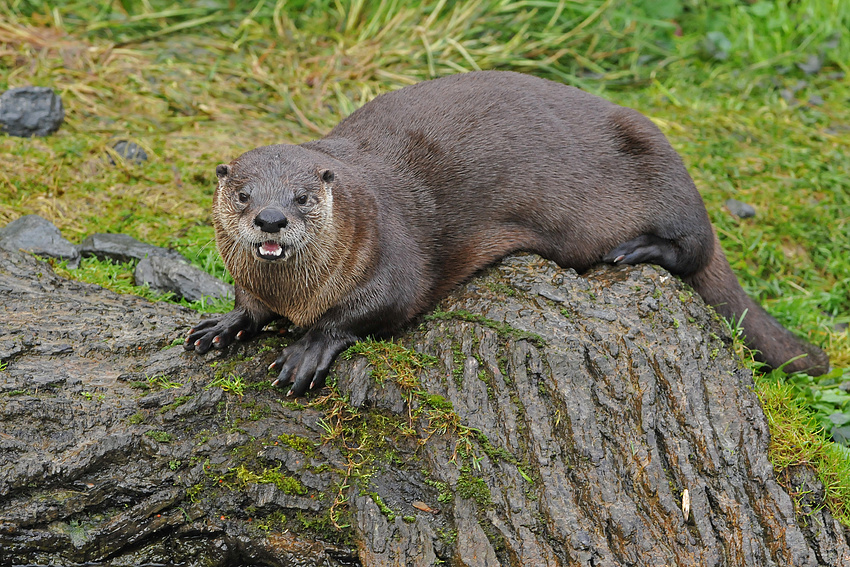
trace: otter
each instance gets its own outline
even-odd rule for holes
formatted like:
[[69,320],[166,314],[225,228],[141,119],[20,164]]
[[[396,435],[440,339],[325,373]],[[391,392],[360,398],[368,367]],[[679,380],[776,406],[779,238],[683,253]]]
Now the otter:
[[284,318],[307,331],[269,366],[279,371],[275,384],[291,385],[288,396],[323,386],[333,360],[346,347],[367,335],[387,336],[427,309],[474,273],[515,251],[533,252],[581,273],[601,261],[615,264],[656,263],[682,278],[724,317],[742,322],[747,343],[769,367],[816,374],[828,371],[829,359],[822,350],[795,337],[744,293],[723,252],[700,196],[681,159],[658,128],[644,115],[568,85],[512,72],[483,71],[430,80],[378,96],[341,121],[326,137],[298,145],[271,145],[248,151],[227,165],[218,165],[212,213],[219,251],[235,282],[235,309],[221,317],[205,320],[189,332],[184,348],[202,353],[254,335],[275,319]]

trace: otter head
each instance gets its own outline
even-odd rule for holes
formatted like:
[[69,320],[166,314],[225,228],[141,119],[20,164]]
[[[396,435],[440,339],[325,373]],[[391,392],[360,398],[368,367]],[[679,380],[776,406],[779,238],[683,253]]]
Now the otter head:
[[321,233],[331,224],[332,201],[332,188],[335,176],[332,170],[313,166],[300,167],[280,159],[280,155],[264,151],[260,156],[244,154],[230,165],[222,164],[215,168],[219,182],[214,199],[214,221],[223,257],[240,249],[243,254],[247,252],[259,261],[284,262],[321,237]]

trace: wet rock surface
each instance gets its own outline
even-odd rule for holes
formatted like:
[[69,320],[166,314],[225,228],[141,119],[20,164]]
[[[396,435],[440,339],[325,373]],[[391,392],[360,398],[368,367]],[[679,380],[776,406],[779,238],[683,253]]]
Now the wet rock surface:
[[138,261],[134,273],[135,285],[148,285],[151,289],[165,293],[172,293],[189,301],[197,301],[204,297],[221,298],[233,298],[234,294],[232,286],[225,283],[189,263],[179,252],[145,243],[125,234],[97,233],[86,237],[78,248],[83,257],[93,256],[118,262]]
[[140,260],[135,269],[134,276],[136,285],[148,285],[151,289],[166,293],[172,293],[189,301],[198,301],[204,297],[221,298],[234,298],[233,286],[226,284],[209,274],[183,260],[171,257],[153,256]]
[[0,248],[15,252],[21,250],[42,256],[68,260],[68,266],[74,268],[79,265],[80,254],[73,244],[62,236],[58,228],[49,221],[37,215],[25,215],[0,228]]
[[10,89],[0,96],[0,132],[19,137],[46,136],[58,130],[64,120],[64,109],[61,99],[52,89],[45,87],[26,86]]
[[96,233],[86,237],[79,246],[80,254],[84,257],[94,256],[102,260],[107,259],[119,262],[128,262],[134,260],[140,260],[150,257],[167,257],[177,259],[183,259],[182,255],[176,251],[142,242],[126,234]]
[[[814,520],[796,518],[791,498],[777,482],[767,456],[768,430],[748,373],[739,370],[728,350],[724,330],[678,280],[649,265],[628,269],[599,268],[582,278],[535,257],[511,258],[458,291],[396,341],[425,361],[412,373],[380,373],[380,358],[349,357],[335,363],[336,389],[295,401],[269,385],[266,368],[289,337],[270,331],[231,350],[199,356],[174,347],[199,315],[174,305],[155,303],[60,278],[33,257],[0,251],[0,319],[0,564],[191,565],[491,565],[849,565],[850,553],[844,532],[822,507]],[[808,506],[817,507],[817,481],[797,472],[794,482],[813,492]],[[680,508],[683,490],[690,492],[691,516],[686,522]]]

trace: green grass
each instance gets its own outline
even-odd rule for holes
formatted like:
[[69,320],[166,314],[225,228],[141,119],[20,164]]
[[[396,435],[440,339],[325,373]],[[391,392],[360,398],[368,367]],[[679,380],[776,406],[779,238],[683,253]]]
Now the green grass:
[[[66,105],[66,123],[54,136],[36,139],[0,137],[0,225],[28,212],[53,220],[74,243],[95,232],[124,232],[152,244],[177,248],[197,265],[221,277],[226,274],[215,250],[209,212],[216,165],[260,144],[307,141],[328,131],[339,119],[379,93],[433,77],[480,68],[518,70],[576,85],[651,115],[680,153],[701,191],[731,263],[746,289],[791,330],[825,347],[838,371],[822,379],[774,378],[757,383],[769,416],[796,409],[812,416],[812,423],[846,442],[837,431],[850,408],[840,386],[850,367],[850,214],[850,79],[850,3],[845,0],[436,0],[405,2],[401,0],[212,0],[178,3],[161,0],[79,1],[13,0],[0,4],[0,89],[33,84],[56,88]],[[78,271],[57,263],[60,273],[153,298],[149,291],[132,286],[131,267],[86,260]],[[139,143],[151,158],[144,165],[108,165],[106,149],[121,138]],[[831,462],[833,484],[848,487],[847,456],[824,441],[829,458],[806,460],[822,467]],[[722,207],[730,196],[752,204],[759,213],[755,219],[737,220]],[[765,396],[774,386],[786,389],[783,396]],[[812,432],[799,420],[789,420],[801,431]]]
[[[794,379],[787,381],[782,377],[775,374],[766,376],[757,380],[758,391],[770,426],[771,436],[769,455],[779,475],[780,481],[784,480],[783,471],[793,466],[805,465],[814,468],[817,478],[824,484],[825,502],[833,516],[846,526],[850,526],[850,452],[847,447],[830,441],[824,434],[821,420],[809,408],[805,397],[801,397]],[[791,483],[783,483],[792,495],[799,497]]]

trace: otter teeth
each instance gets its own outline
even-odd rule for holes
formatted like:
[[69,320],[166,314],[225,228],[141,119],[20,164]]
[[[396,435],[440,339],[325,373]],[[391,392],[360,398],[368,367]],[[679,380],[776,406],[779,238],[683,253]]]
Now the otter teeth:
[[265,257],[272,257],[276,258],[281,256],[283,249],[278,243],[271,241],[266,241],[258,248],[258,252],[260,256]]

